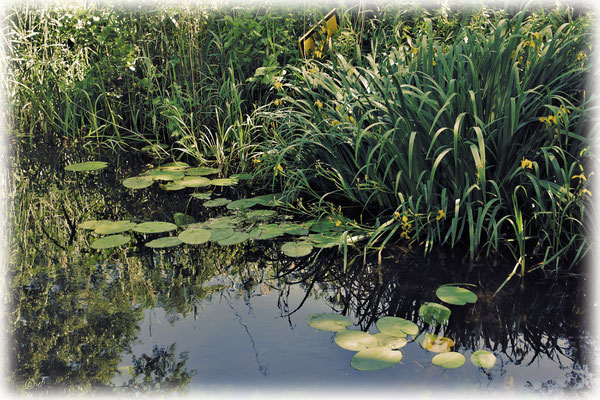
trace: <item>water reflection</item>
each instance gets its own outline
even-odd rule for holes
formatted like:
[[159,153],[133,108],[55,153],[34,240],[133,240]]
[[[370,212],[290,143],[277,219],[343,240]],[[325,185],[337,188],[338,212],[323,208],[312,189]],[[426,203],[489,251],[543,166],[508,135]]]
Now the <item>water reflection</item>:
[[[203,387],[218,376],[242,386],[292,382],[307,385],[345,382],[348,376],[362,385],[375,382],[395,385],[400,379],[417,386],[445,385],[449,376],[486,387],[506,389],[529,387],[530,391],[577,391],[591,387],[588,330],[584,322],[586,288],[580,279],[567,279],[545,284],[526,282],[526,291],[511,283],[496,297],[491,296],[506,276],[500,266],[463,267],[459,262],[432,257],[424,260],[400,248],[389,248],[382,263],[358,257],[345,267],[337,251],[329,249],[294,261],[281,255],[278,244],[263,242],[227,247],[211,244],[156,251],[134,243],[129,248],[98,252],[88,248],[88,237],[75,226],[88,218],[126,219],[145,218],[169,220],[175,212],[187,212],[199,220],[207,218],[189,204],[185,195],[150,190],[134,195],[118,186],[119,178],[108,172],[79,179],[54,174],[40,167],[20,177],[13,217],[9,324],[12,365],[11,381],[16,390],[46,392],[83,392],[99,390],[141,392]],[[489,371],[466,369],[458,375],[442,374],[417,352],[406,355],[401,376],[397,369],[371,376],[350,370],[347,353],[340,352],[312,333],[304,319],[309,312],[330,310],[351,316],[361,330],[373,330],[375,321],[386,315],[404,317],[425,328],[417,313],[422,303],[436,300],[435,289],[443,283],[460,282],[476,284],[477,304],[466,306],[453,306],[449,324],[431,331],[453,339],[455,348],[466,354],[483,347],[501,356],[498,366]],[[516,366],[527,366],[531,374],[514,380]],[[243,354],[247,361],[231,362],[232,354]],[[564,381],[554,378],[556,371],[564,371]]]

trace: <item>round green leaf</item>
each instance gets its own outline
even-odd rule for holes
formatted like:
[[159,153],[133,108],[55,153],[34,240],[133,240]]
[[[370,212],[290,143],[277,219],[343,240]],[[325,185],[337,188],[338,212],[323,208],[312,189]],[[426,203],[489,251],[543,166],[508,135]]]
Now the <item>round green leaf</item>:
[[204,206],[207,207],[217,207],[224,206],[231,202],[231,200],[224,198],[216,198],[218,199],[210,200],[209,200],[203,203]]
[[201,187],[208,186],[210,183],[210,179],[200,176],[187,176],[185,177],[179,181],[177,183],[185,187]]
[[450,316],[451,312],[448,308],[440,304],[431,302],[426,302],[421,306],[419,310],[419,314],[423,320],[427,323],[431,325],[435,325],[439,324],[441,325],[445,324],[448,320]]
[[257,202],[251,199],[241,199],[233,201],[231,203],[227,204],[227,209],[233,210],[246,209],[250,208],[256,205],[258,203]]
[[191,196],[197,199],[203,200],[207,200],[211,198],[212,192],[203,192],[199,193],[193,193]]
[[393,366],[402,360],[402,352],[385,347],[373,347],[358,352],[351,360],[351,366],[357,370],[366,371],[370,371],[382,369]]
[[310,231],[317,233],[322,233],[329,234],[343,230],[340,224],[338,227],[335,222],[331,220],[325,219],[327,220],[323,220],[315,222],[310,225]]
[[65,171],[78,172],[85,172],[94,171],[106,168],[108,165],[108,163],[100,161],[89,161],[87,162],[83,162],[79,163],[71,164],[65,167]]
[[153,183],[153,178],[149,176],[135,176],[137,177],[132,177],[125,179],[122,183],[124,186],[130,189],[141,189],[146,188],[152,185]]
[[262,220],[270,218],[275,215],[277,214],[277,212],[273,210],[256,210],[252,211],[249,211],[246,215],[248,218],[253,219],[262,219]]
[[186,169],[190,167],[187,163],[176,161],[177,162],[173,162],[161,165],[159,168],[166,171],[173,171]]
[[216,186],[232,186],[237,184],[238,182],[237,180],[229,178],[223,178],[219,179],[214,179],[210,181],[210,184]]
[[211,231],[206,229],[195,228],[193,229],[188,229],[180,233],[178,236],[181,241],[187,244],[196,245],[205,243],[209,241],[211,237]]
[[110,222],[107,220],[89,220],[84,222],[83,222],[78,225],[78,228],[88,230],[95,230],[95,227],[99,224],[105,222]]
[[306,242],[288,242],[282,245],[281,249],[286,256],[290,257],[303,257],[311,253],[313,246]]
[[280,201],[280,197],[281,193],[276,193],[274,194],[269,194],[258,196],[251,198],[254,200],[259,204],[265,206],[276,206],[284,204]]
[[443,367],[445,369],[452,369],[457,368],[465,364],[465,358],[462,354],[455,352],[444,352],[446,353],[441,353],[434,356],[432,360],[432,363],[437,366]]
[[322,233],[317,234],[312,234],[308,235],[309,240],[314,247],[321,248],[330,248],[335,246],[344,245],[344,235],[342,234],[335,236],[329,236]]
[[234,245],[241,243],[249,239],[249,234],[248,234],[244,232],[234,232],[234,234],[224,239],[218,241],[218,244],[221,245],[225,246]]
[[380,332],[373,335],[377,340],[377,347],[384,347],[392,349],[399,349],[405,346],[409,341],[403,337],[398,337],[389,335],[382,332]]
[[251,180],[253,179],[253,175],[245,173],[241,173],[243,174],[235,174],[230,176],[230,178],[235,179],[239,181],[247,180]]
[[377,346],[378,340],[372,335],[366,332],[353,330],[346,330],[338,332],[334,335],[334,341],[341,347],[348,350],[355,351],[359,351],[364,350],[368,348]]
[[263,240],[270,239],[281,236],[284,234],[283,230],[276,224],[268,224],[264,225],[261,225],[256,228],[250,232],[250,238],[258,240]]
[[484,350],[479,350],[472,353],[470,359],[472,364],[478,367],[487,369],[491,368],[495,365],[496,359],[495,355],[488,351]]
[[180,184],[181,180],[176,180],[178,181],[170,182],[169,182],[165,184],[161,184],[160,187],[161,189],[169,191],[175,191],[185,189],[186,187]]
[[103,235],[108,235],[125,232],[130,230],[138,224],[127,220],[125,221],[99,221],[96,225],[94,229],[95,233]]
[[91,243],[90,247],[97,249],[104,249],[116,247],[126,244],[130,241],[130,237],[125,235],[111,235],[98,239]]
[[464,305],[467,303],[475,303],[477,300],[477,296],[472,292],[468,290],[461,287],[449,285],[443,285],[436,290],[436,296],[441,300],[447,303],[455,305]]
[[166,171],[159,169],[155,169],[144,172],[141,176],[145,176],[150,177],[154,180],[169,181],[180,180],[184,178],[184,173],[180,171]]
[[219,169],[215,168],[205,167],[196,167],[194,168],[190,168],[185,170],[185,174],[191,176],[200,176],[211,175],[219,172]]
[[231,216],[223,216],[225,217],[212,218],[202,223],[198,226],[213,229],[220,229],[233,228],[238,222],[239,224],[239,219],[235,217]]
[[155,248],[164,248],[177,246],[181,244],[183,242],[177,237],[164,237],[156,239],[155,239],[145,244],[146,247]]
[[353,325],[352,321],[349,317],[335,314],[321,313],[312,314],[307,317],[307,323],[312,327],[319,330],[325,331],[336,332],[345,330],[347,326],[351,326]]
[[175,224],[167,222],[152,221],[150,222],[146,222],[138,224],[132,229],[136,232],[148,234],[151,233],[159,233],[168,232],[177,229],[177,227]]
[[309,231],[309,230],[305,225],[297,224],[284,224],[280,225],[284,232],[284,233],[292,235],[300,236],[304,236],[308,235]]
[[418,326],[414,323],[405,319],[397,317],[390,316],[386,316],[379,319],[376,323],[377,328],[382,332],[391,336],[404,337],[408,334],[413,335],[417,335],[418,331]]
[[224,240],[227,239],[235,234],[234,230],[230,228],[225,228],[227,229],[211,229],[211,234],[210,241],[213,242],[219,242]]
[[193,224],[196,222],[194,218],[193,217],[183,213],[178,212],[173,215],[174,222],[177,226],[182,227],[189,226],[187,225]]

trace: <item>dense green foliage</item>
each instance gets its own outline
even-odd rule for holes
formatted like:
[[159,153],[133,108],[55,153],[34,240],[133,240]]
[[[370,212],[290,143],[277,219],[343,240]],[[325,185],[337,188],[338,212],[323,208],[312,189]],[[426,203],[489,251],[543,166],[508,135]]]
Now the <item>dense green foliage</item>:
[[[349,232],[350,244],[359,241],[378,251],[397,238],[428,252],[441,245],[464,248],[471,259],[510,252],[524,272],[526,263],[550,270],[579,263],[589,248],[586,229],[591,197],[588,181],[590,95],[586,96],[591,45],[591,15],[564,5],[502,9],[484,6],[454,9],[444,2],[429,9],[391,4],[336,3],[329,5],[282,6],[231,3],[222,8],[206,4],[172,7],[91,6],[85,9],[15,5],[8,16],[9,59],[11,70],[12,135],[33,148],[41,143],[92,152],[137,150],[160,161],[178,159],[201,165],[220,166],[224,173],[252,171],[273,191],[283,191],[290,210],[315,218],[328,218]],[[341,29],[331,38],[329,55],[320,61],[301,59],[296,40],[327,12],[336,5]]]

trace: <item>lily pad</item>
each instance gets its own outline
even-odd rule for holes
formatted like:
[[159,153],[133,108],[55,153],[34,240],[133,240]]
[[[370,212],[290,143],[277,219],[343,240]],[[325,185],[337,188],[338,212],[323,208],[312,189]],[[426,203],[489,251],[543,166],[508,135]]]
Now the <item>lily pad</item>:
[[155,239],[145,244],[146,247],[155,248],[164,248],[177,246],[183,243],[182,242],[178,237],[163,237],[161,238]]
[[224,217],[212,218],[200,224],[199,227],[209,228],[210,229],[221,229],[232,228],[239,223],[239,219],[235,217],[231,216],[222,216]]
[[230,228],[225,228],[227,229],[213,229],[211,230],[211,234],[210,241],[213,242],[219,242],[224,240],[227,239],[232,236],[236,233],[234,230]]
[[336,226],[336,223],[330,220],[326,219],[327,220],[323,220],[312,223],[310,227],[310,231],[317,233],[329,233],[338,232],[344,229],[340,226]]
[[89,220],[84,222],[83,222],[78,225],[78,228],[88,230],[95,230],[96,226],[101,223],[106,222],[110,222],[107,220]]
[[222,198],[216,198],[218,199],[210,200],[209,200],[203,203],[204,206],[207,207],[217,207],[224,206],[231,202],[231,200],[230,199]]
[[239,182],[235,179],[229,178],[223,178],[219,179],[214,179],[210,181],[210,184],[216,186],[232,186],[237,184]]
[[137,223],[126,220],[124,221],[99,221],[99,223],[95,225],[94,232],[98,234],[105,235],[110,235],[125,232],[130,230],[137,225]]
[[141,189],[146,188],[152,185],[154,181],[152,177],[148,176],[135,176],[137,177],[132,177],[125,179],[122,183],[124,186],[130,189]]
[[394,349],[399,349],[405,346],[408,342],[407,338],[402,337],[398,337],[389,335],[382,332],[380,332],[373,335],[377,340],[377,347],[384,347]]
[[420,317],[427,323],[433,326],[438,324],[442,325],[446,323],[451,315],[451,311],[446,307],[440,304],[431,302],[426,302],[420,307],[419,312]]
[[252,207],[258,204],[255,200],[251,199],[240,199],[238,200],[232,201],[231,203],[227,204],[227,209],[234,210],[247,209]]
[[235,174],[230,176],[230,178],[232,178],[238,180],[238,181],[251,180],[253,179],[253,175],[245,173],[240,173],[242,174]]
[[194,193],[190,196],[198,199],[203,200],[207,200],[211,198],[212,192],[203,192],[199,193]]
[[191,176],[202,176],[211,175],[219,172],[219,169],[215,168],[207,167],[196,167],[194,168],[190,168],[185,170],[185,174]]
[[346,330],[346,327],[354,325],[352,321],[349,317],[341,315],[336,314],[320,313],[312,314],[307,317],[307,323],[312,327],[316,329],[324,331],[337,332]]
[[209,185],[210,183],[210,179],[200,176],[185,176],[184,178],[177,182],[179,184],[186,187],[204,187]]
[[117,234],[118,235],[112,235],[101,238],[96,240],[90,244],[90,247],[97,249],[104,249],[117,247],[125,244],[129,242],[131,238],[129,236]]
[[386,347],[373,347],[358,352],[351,360],[351,366],[357,370],[368,371],[378,370],[390,367],[401,361],[402,357],[402,352],[397,350],[393,350]]
[[268,219],[272,217],[277,214],[277,212],[273,210],[255,210],[253,211],[249,211],[246,215],[248,218],[253,219],[261,220]]
[[276,193],[274,194],[269,194],[258,196],[252,198],[252,199],[258,202],[256,203],[265,206],[276,206],[284,204],[280,200],[281,193]]
[[399,317],[387,316],[379,319],[376,323],[377,328],[383,333],[393,336],[400,337],[404,337],[409,334],[415,336],[418,332],[418,326],[414,323],[408,320]]
[[442,367],[445,369],[452,369],[457,368],[465,364],[465,356],[457,352],[445,352],[437,355],[433,357],[432,362],[434,365]]
[[211,231],[207,229],[196,228],[192,229],[188,229],[180,233],[178,236],[181,241],[187,244],[196,245],[205,243],[209,241],[211,237]]
[[176,161],[170,163],[164,164],[158,167],[161,169],[167,171],[181,170],[186,169],[190,167],[187,163],[183,162]]
[[282,224],[280,225],[284,233],[297,236],[304,236],[308,235],[309,231],[308,227],[304,225],[300,224]]
[[335,246],[344,245],[344,236],[343,234],[335,236],[329,236],[322,233],[312,234],[308,235],[309,240],[314,247],[321,248],[330,248]]
[[173,216],[174,221],[177,226],[181,227],[185,227],[196,222],[194,218],[193,217],[183,213],[175,213]]
[[354,330],[344,330],[336,333],[334,337],[334,341],[341,347],[348,350],[355,351],[359,351],[364,350],[368,348],[377,346],[378,340],[372,335],[366,332]]
[[79,163],[71,164],[65,167],[65,171],[78,172],[87,172],[94,171],[106,168],[108,165],[108,163],[100,161],[89,161],[87,162],[83,162]]
[[487,369],[491,368],[495,365],[496,361],[495,355],[488,351],[484,350],[478,350],[471,354],[470,358],[471,362],[474,366],[483,368]]
[[154,180],[167,181],[182,180],[185,174],[181,171],[166,171],[159,169],[154,169],[145,172],[140,176],[145,176],[150,177]]
[[146,234],[155,233],[160,233],[172,231],[177,229],[177,227],[174,223],[155,221],[149,221],[151,222],[146,222],[138,224],[132,229],[136,232]]
[[312,252],[313,246],[306,242],[288,242],[282,245],[281,249],[284,254],[289,257],[304,257]]
[[224,239],[218,241],[218,244],[224,246],[234,245],[239,244],[249,239],[249,234],[244,232],[234,232],[234,234]]
[[176,180],[178,181],[170,182],[169,182],[165,184],[161,184],[160,187],[161,189],[169,191],[175,191],[184,189],[187,187],[180,184],[181,180]]
[[467,303],[475,303],[477,300],[477,296],[472,292],[464,288],[456,286],[450,285],[444,285],[439,287],[436,291],[436,296],[444,302],[455,305],[464,305]]
[[417,343],[418,341],[422,348],[432,352],[440,353],[449,352],[454,345],[455,344],[453,340],[449,338],[433,334],[425,332],[417,338]]
[[284,234],[283,230],[276,224],[267,224],[265,225],[261,225],[256,228],[250,232],[250,236],[252,239],[263,240],[270,239],[281,236]]

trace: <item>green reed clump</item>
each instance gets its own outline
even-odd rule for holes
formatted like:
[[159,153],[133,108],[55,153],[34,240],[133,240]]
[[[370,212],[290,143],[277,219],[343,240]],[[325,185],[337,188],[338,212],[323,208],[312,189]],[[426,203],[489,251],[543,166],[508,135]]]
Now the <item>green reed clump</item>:
[[280,98],[262,112],[267,140],[266,151],[259,164],[277,181],[291,200],[300,197],[343,206],[349,218],[371,221],[370,245],[380,248],[390,239],[398,236],[429,251],[436,245],[467,243],[471,259],[508,249],[524,271],[526,258],[543,267],[577,263],[589,249],[584,223],[588,217],[591,193],[587,187],[590,174],[585,165],[590,144],[585,131],[590,102],[585,93],[589,52],[589,19],[581,18],[564,23],[552,14],[529,17],[523,12],[499,22],[489,32],[464,27],[450,44],[435,38],[430,24],[418,38],[390,50],[384,58],[372,53],[352,64],[341,55],[332,54],[331,63],[308,62],[290,69],[292,75],[280,82]]

